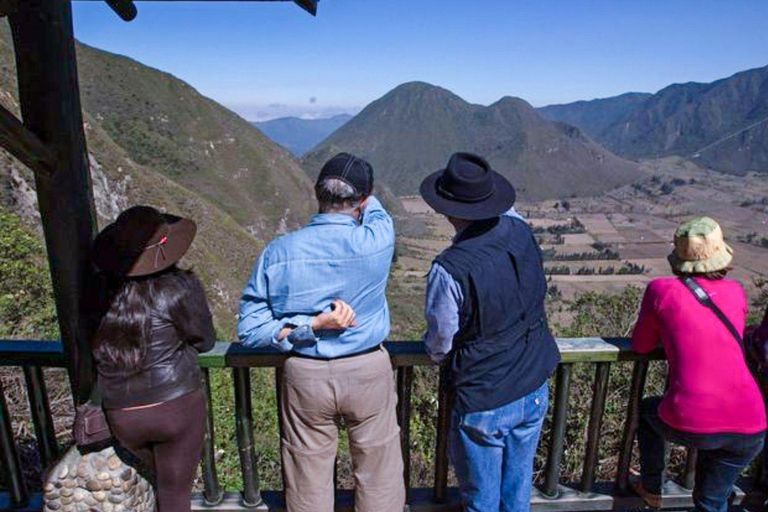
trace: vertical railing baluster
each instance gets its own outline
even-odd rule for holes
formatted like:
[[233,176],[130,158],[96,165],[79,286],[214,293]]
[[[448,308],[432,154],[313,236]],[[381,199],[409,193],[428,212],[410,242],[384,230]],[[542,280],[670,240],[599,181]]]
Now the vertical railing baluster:
[[683,486],[685,489],[692,490],[695,484],[696,467],[698,456],[698,451],[694,448],[688,448],[684,473],[683,478]]
[[649,366],[648,360],[638,360],[634,364],[631,386],[630,387],[630,395],[628,400],[627,413],[622,441],[615,486],[617,492],[624,494],[628,493],[629,481],[629,470],[631,462],[634,439],[639,419],[639,411],[640,403],[642,399]]
[[435,501],[439,503],[445,502],[447,497],[446,493],[448,473],[448,440],[451,418],[451,401],[448,389],[448,370],[446,366],[440,368],[438,399],[437,436],[436,443],[435,466],[434,497]]
[[281,466],[282,492],[285,493],[286,486],[285,467],[282,450],[283,446],[284,433],[283,414],[282,416],[283,406],[282,399],[283,379],[284,375],[282,367],[275,367],[275,385],[277,405],[279,438],[279,446]]
[[0,456],[4,465],[7,469],[11,487],[10,492],[11,504],[15,507],[20,507],[27,506],[29,502],[29,498],[25,483],[23,478],[20,459],[14,441],[10,415],[8,411],[3,388],[0,382]]
[[233,368],[233,372],[237,437],[243,484],[243,505],[247,507],[258,507],[262,502],[259,486],[259,481],[253,434],[253,421],[251,397],[251,391],[250,372],[248,368]]
[[215,506],[222,502],[224,495],[219,483],[215,458],[215,436],[210,376],[210,370],[206,368],[201,369],[203,389],[206,397],[206,430],[204,439],[202,463],[202,472],[204,487],[203,496],[206,506]]
[[44,471],[58,456],[59,451],[57,442],[42,368],[25,366],[23,370],[25,377],[28,399],[36,435],[39,452],[41,467]]
[[610,363],[606,362],[601,362],[596,364],[595,378],[593,389],[593,396],[588,427],[584,465],[582,475],[582,492],[589,493],[592,491],[595,480],[595,475],[598,457],[598,445],[605,407],[610,371]]
[[558,487],[562,457],[564,449],[565,432],[568,408],[568,401],[571,379],[571,362],[558,365],[556,377],[555,402],[553,416],[553,427],[545,473],[545,479],[542,491],[543,495],[550,499],[556,499],[559,495]]
[[333,478],[334,492],[334,496],[338,495],[339,486],[338,481],[338,471],[339,463],[338,454],[334,459],[334,469]]
[[406,492],[410,489],[411,459],[410,454],[410,429],[411,407],[411,398],[413,378],[413,366],[399,367],[397,373],[397,384],[398,404],[397,411],[398,421],[401,431],[401,447],[404,466],[404,480]]

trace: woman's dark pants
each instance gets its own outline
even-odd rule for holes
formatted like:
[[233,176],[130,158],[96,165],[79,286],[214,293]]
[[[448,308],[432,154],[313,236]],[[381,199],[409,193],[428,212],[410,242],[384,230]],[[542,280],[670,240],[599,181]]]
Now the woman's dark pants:
[[742,470],[757,456],[762,448],[766,433],[752,434],[696,434],[679,431],[668,426],[658,416],[658,408],[662,397],[652,397],[642,400],[638,430],[638,437],[643,487],[648,491],[655,494],[661,494],[667,458],[665,440],[698,449],[698,455],[693,496],[696,511],[705,512],[726,512],[733,487]]
[[106,411],[110,426],[113,433],[122,446],[141,459],[144,464],[155,472],[157,483],[157,503],[159,512],[190,512],[190,496],[197,469],[202,453],[202,447],[205,429],[205,399],[202,391],[198,390],[152,407],[137,409],[110,409]]

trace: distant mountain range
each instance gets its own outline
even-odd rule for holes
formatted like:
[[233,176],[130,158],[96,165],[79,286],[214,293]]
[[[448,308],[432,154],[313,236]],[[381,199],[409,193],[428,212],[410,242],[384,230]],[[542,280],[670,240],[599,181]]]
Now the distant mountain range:
[[584,136],[578,128],[547,120],[526,102],[518,98],[506,97],[487,107],[471,104],[445,89],[422,82],[413,82],[399,86],[371,104],[306,155],[303,160],[305,168],[310,174],[316,173],[324,161],[338,151],[350,151],[371,161],[379,178],[398,195],[416,194],[421,180],[428,174],[444,166],[451,154],[456,151],[474,151],[487,157],[494,168],[509,178],[526,199],[535,199],[593,194],[634,181],[643,175],[637,164],[619,158]]
[[740,174],[750,170],[768,172],[768,66],[738,73],[730,77],[710,83],[688,83],[671,85],[652,95],[630,94],[605,99],[544,107],[539,111],[549,119],[573,124],[616,154],[629,158],[650,158],[677,155],[689,158],[699,164],[721,171]]
[[304,119],[296,117],[285,117],[262,122],[254,122],[253,124],[274,141],[290,151],[297,157],[301,157],[308,151],[316,146],[353,117],[347,114],[341,114],[329,118],[315,119]]

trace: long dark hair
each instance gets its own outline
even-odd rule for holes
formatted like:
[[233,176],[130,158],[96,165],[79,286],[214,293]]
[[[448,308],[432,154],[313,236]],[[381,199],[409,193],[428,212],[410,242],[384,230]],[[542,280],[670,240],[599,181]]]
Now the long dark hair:
[[100,275],[100,280],[90,292],[97,305],[90,310],[93,315],[90,341],[92,352],[97,364],[128,372],[140,370],[146,358],[152,314],[167,317],[174,325],[183,325],[190,313],[189,308],[181,307],[190,294],[204,293],[199,281],[192,271],[179,269],[175,265],[159,273],[137,278],[118,278]]

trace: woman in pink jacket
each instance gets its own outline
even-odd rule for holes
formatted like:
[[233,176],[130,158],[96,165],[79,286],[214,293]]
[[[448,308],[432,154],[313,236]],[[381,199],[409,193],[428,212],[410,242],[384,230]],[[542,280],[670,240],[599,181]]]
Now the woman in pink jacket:
[[663,397],[646,398],[642,403],[638,437],[642,475],[640,481],[634,482],[635,488],[650,506],[660,506],[665,466],[665,439],[699,449],[694,494],[695,510],[706,512],[726,512],[734,484],[740,473],[761,450],[766,428],[765,406],[759,388],[746,363],[742,339],[748,308],[744,289],[737,281],[726,278],[732,258],[732,250],[724,241],[720,226],[712,218],[700,217],[680,225],[675,234],[675,248],[669,258],[675,277],[657,279],[648,284],[633,335],[633,348],[639,353],[647,353],[662,345],[667,355],[669,370],[669,388]]

